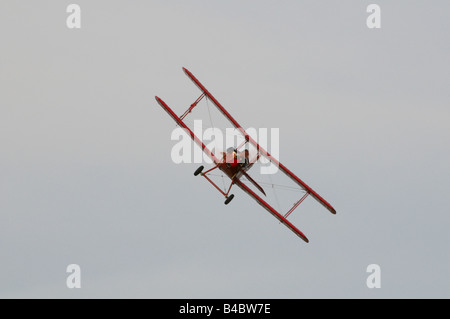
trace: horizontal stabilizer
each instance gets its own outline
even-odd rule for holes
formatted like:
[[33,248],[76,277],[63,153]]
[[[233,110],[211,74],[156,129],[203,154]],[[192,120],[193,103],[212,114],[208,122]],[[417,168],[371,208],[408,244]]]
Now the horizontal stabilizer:
[[262,187],[254,180],[245,172],[243,174],[256,188],[266,196],[266,194]]

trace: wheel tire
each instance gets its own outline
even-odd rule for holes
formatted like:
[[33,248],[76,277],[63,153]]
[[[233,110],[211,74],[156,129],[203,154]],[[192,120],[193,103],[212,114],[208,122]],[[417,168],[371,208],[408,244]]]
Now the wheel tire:
[[204,166],[200,166],[194,173],[194,176],[196,176],[200,174],[204,168]]
[[224,203],[226,205],[228,205],[234,197],[234,194],[230,194],[232,195],[228,196]]

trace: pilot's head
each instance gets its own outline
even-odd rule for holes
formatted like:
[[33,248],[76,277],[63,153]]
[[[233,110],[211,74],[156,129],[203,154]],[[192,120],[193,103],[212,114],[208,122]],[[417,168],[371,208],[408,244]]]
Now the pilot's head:
[[230,147],[227,149],[227,153],[233,153],[235,151],[234,147]]

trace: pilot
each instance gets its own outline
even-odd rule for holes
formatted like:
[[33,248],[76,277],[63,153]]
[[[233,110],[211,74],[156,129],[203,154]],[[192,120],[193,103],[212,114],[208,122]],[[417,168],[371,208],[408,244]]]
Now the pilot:
[[[249,162],[249,152],[247,149],[241,152],[240,152],[236,149],[232,147],[231,147],[227,149],[227,153],[230,154],[232,154],[234,159],[234,162],[239,164],[242,168],[248,166]],[[230,163],[229,162],[226,166],[231,167]]]

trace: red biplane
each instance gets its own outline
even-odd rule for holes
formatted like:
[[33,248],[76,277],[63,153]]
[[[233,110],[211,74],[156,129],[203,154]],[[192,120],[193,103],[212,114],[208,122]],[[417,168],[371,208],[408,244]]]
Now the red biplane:
[[[298,236],[306,242],[309,242],[308,238],[286,218],[310,195],[333,214],[336,214],[335,209],[323,198],[263,148],[247,133],[218,101],[188,69],[182,68],[186,75],[195,83],[202,93],[198,99],[189,107],[183,115],[177,116],[167,104],[163,100],[156,96],[155,98],[159,105],[174,119],[177,124],[187,132],[195,143],[200,146],[203,151],[213,161],[214,166],[203,173],[204,166],[200,166],[194,173],[195,176],[200,175],[204,177],[226,198],[225,204],[227,204],[233,199],[234,195],[230,193],[232,186],[236,185],[245,192],[270,213]],[[222,152],[221,156],[217,156],[209,149],[205,145],[192,131],[184,122],[183,120],[204,97],[210,100],[217,108],[242,135],[245,139],[243,143],[235,148],[229,148],[226,152]],[[263,188],[257,182],[251,178],[247,172],[259,158],[262,155],[279,168],[279,170],[300,187],[303,191],[301,198],[297,200],[291,208],[283,215],[276,210],[260,196],[240,180],[243,176],[255,186],[261,193],[265,195]],[[226,193],[206,175],[215,169],[219,169],[231,179],[231,182]],[[239,149],[243,147],[248,142],[257,149],[257,155],[250,160],[248,150],[240,152]]]

